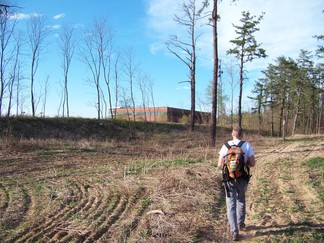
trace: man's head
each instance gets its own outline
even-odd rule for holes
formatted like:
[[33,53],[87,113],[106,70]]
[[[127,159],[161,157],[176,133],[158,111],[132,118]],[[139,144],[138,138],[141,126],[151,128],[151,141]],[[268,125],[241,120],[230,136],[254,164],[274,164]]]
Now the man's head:
[[232,135],[233,137],[238,139],[242,139],[243,135],[243,128],[239,126],[234,126],[232,131]]

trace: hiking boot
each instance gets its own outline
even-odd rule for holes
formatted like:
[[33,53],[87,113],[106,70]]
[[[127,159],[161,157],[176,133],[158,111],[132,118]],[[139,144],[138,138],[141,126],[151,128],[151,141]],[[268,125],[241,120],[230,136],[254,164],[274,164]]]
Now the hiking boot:
[[239,230],[241,231],[245,230],[245,226],[246,228],[245,223],[241,223],[240,225],[239,223]]
[[231,240],[234,241],[238,241],[239,240],[238,233],[232,233],[231,236]]

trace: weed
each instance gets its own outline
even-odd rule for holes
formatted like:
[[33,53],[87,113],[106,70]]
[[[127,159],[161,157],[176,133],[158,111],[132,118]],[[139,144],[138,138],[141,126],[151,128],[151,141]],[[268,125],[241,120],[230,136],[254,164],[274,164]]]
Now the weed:
[[313,158],[307,161],[307,166],[312,169],[317,171],[318,172],[324,172],[324,158],[322,157],[317,157]]
[[41,191],[39,190],[43,189],[45,182],[44,180],[42,180],[34,182],[34,186],[36,190]]
[[285,189],[283,192],[288,194],[292,194],[295,193],[295,190],[291,189],[290,187],[289,189]]
[[324,168],[324,158],[322,157],[315,157],[306,161],[306,165],[312,170],[309,173],[309,175],[310,181],[307,181],[306,184],[312,186],[318,192],[321,202],[324,203],[324,188],[323,184]]
[[263,216],[260,214],[255,214],[253,215],[252,215],[251,219],[254,220],[262,219]]
[[147,229],[142,229],[141,231],[140,229],[139,236],[142,238],[146,238],[150,236],[151,234],[151,230]]

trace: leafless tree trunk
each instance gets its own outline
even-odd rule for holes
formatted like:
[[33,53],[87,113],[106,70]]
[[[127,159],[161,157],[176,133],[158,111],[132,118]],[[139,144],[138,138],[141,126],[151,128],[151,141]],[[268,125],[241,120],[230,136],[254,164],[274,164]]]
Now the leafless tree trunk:
[[92,81],[96,89],[97,99],[95,107],[97,108],[97,118],[100,119],[101,117],[101,86],[100,82],[101,78],[102,60],[103,60],[101,51],[102,49],[101,44],[102,46],[102,26],[100,21],[94,19],[92,26],[90,30],[84,33],[83,40],[83,46],[80,47],[80,54],[83,60],[90,70],[92,77]]
[[155,105],[154,92],[153,85],[154,87],[153,79],[152,81],[151,77],[148,77],[147,83],[148,87],[147,88],[149,93],[149,97],[150,96],[153,108],[153,113],[154,121],[156,121],[156,114]]
[[113,61],[113,52],[114,54],[113,45],[113,33],[111,28],[107,25],[106,20],[101,20],[100,22],[101,40],[102,44],[100,45],[101,59],[102,57],[103,72],[104,78],[107,88],[109,107],[110,117],[113,118],[114,116],[112,105],[111,84],[112,74],[111,76]]
[[49,76],[47,76],[44,87],[43,102],[42,112],[42,116],[45,117],[46,115],[46,109],[47,99],[49,87]]
[[69,105],[68,84],[68,76],[71,64],[72,59],[74,54],[76,43],[74,35],[74,29],[72,26],[64,25],[63,26],[60,33],[59,46],[60,51],[62,56],[61,65],[63,73],[64,81],[63,97],[62,104],[63,102],[63,107],[62,112],[63,110],[63,118],[65,115],[65,107],[66,109],[66,116],[69,117]]
[[15,85],[16,89],[15,91],[16,95],[15,99],[16,97],[16,116],[20,115],[19,114],[19,107],[21,102],[22,104],[21,97],[21,85],[20,81],[22,80],[22,73],[21,75],[22,66],[20,62],[18,64],[16,76],[16,80]]
[[9,45],[12,39],[13,35],[16,25],[16,21],[11,19],[10,18],[10,12],[5,11],[7,12],[2,12],[0,15],[0,117],[1,117],[3,109],[4,96],[6,92],[6,88],[8,87],[9,83],[9,79],[11,79],[12,78],[10,73],[8,73],[9,64],[14,57],[12,56],[14,55]]
[[292,135],[295,135],[297,127],[298,116],[300,112],[301,96],[300,90],[298,87],[297,92],[298,100],[296,105],[296,109],[293,122]]
[[31,104],[32,108],[32,116],[34,117],[36,113],[35,88],[34,87],[35,78],[37,71],[41,55],[44,48],[44,42],[50,30],[47,28],[46,17],[42,15],[35,15],[30,18],[27,24],[27,30],[28,42],[30,49],[31,54],[30,85]]
[[195,96],[196,88],[195,90],[196,82],[196,47],[197,39],[201,36],[196,34],[196,26],[199,19],[201,19],[196,8],[196,0],[189,0],[188,3],[183,3],[182,10],[184,17],[180,17],[176,15],[174,19],[178,24],[187,28],[188,37],[188,41],[180,40],[177,35],[170,35],[170,39],[166,44],[169,51],[185,64],[189,70],[189,81],[191,88],[191,101],[190,124],[190,128],[192,132],[194,130],[195,116]]
[[218,10],[218,0],[214,0],[212,16],[211,21],[212,21],[213,37],[213,60],[214,58],[213,67],[213,74],[212,95],[212,106],[211,119],[211,123],[210,132],[211,138],[210,145],[214,147],[216,143],[216,130],[217,120],[216,116],[217,110],[217,99],[218,77],[218,71],[219,73],[218,66],[218,37],[217,32]]
[[141,95],[142,102],[142,106],[144,111],[144,118],[146,122],[147,120],[146,108],[147,106],[147,87],[146,83],[148,79],[146,74],[140,73],[138,79],[138,85]]
[[237,65],[231,60],[229,63],[225,64],[226,69],[229,77],[229,81],[231,88],[231,127],[233,127],[234,121],[234,93],[235,89],[239,83],[238,79],[236,79],[236,77],[238,74],[238,69],[235,69],[235,65]]
[[116,57],[114,65],[114,71],[115,87],[115,103],[114,116],[116,119],[117,112],[118,102],[119,86],[119,68],[118,64],[119,65],[120,54],[118,51],[116,54]]
[[131,106],[130,104],[130,100],[131,100],[127,95],[128,91],[127,93],[127,89],[123,88],[122,87],[121,92],[122,106],[126,109],[127,113],[127,119],[130,120],[129,107]]
[[137,70],[137,66],[135,63],[134,59],[133,50],[132,49],[128,49],[126,52],[125,56],[124,65],[125,70],[124,70],[129,82],[130,98],[131,99],[133,119],[135,122],[135,115],[136,117],[135,111],[135,107],[136,109],[135,103],[134,88],[135,74]]
[[13,66],[10,74],[9,87],[8,85],[9,91],[9,95],[8,99],[9,101],[7,115],[9,117],[11,112],[12,104],[13,101],[14,87],[16,83],[17,82],[18,82],[21,77],[20,73],[21,71],[21,60],[20,62],[21,54],[22,42],[21,35],[18,35],[15,39],[16,39],[16,41],[13,59]]

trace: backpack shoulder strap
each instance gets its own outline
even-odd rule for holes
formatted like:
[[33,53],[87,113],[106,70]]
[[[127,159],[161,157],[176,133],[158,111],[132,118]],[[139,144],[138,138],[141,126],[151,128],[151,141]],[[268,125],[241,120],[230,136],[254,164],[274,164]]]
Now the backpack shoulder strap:
[[228,148],[226,149],[230,149],[231,147],[232,146],[228,144],[230,143],[226,142],[224,145]]
[[241,147],[245,141],[241,140],[243,141],[240,141],[237,145],[237,147]]

